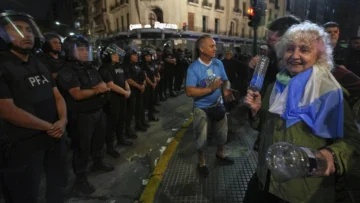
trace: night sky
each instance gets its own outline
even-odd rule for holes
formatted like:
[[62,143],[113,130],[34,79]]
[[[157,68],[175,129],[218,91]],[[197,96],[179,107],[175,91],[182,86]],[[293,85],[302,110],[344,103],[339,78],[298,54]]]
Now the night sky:
[[44,20],[51,4],[51,0],[0,0],[0,8],[4,10],[14,10],[24,12],[29,14],[35,18],[36,19],[40,20]]

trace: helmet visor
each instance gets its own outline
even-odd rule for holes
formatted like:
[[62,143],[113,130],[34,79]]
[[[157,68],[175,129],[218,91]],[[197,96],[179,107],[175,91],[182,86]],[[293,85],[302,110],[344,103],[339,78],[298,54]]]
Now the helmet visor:
[[115,44],[111,44],[111,45],[105,48],[104,52],[105,52],[111,55],[116,54],[119,56],[119,63],[123,63],[124,55],[125,57],[126,52]]
[[24,49],[32,49],[35,44],[35,39],[39,39],[42,41],[44,39],[38,27],[32,18],[28,16],[20,14],[14,15],[8,15],[4,14],[0,15],[0,37],[7,43],[11,43],[14,45]]
[[91,45],[85,44],[77,44],[75,43],[70,51],[70,56],[77,60],[84,62],[89,62],[93,61],[93,48]]

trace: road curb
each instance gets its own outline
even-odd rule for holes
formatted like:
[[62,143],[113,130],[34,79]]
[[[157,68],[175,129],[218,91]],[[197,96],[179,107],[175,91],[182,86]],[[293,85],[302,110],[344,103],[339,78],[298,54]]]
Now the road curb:
[[191,116],[182,126],[178,132],[176,134],[161,156],[155,168],[152,173],[151,177],[148,182],[142,194],[141,193],[140,202],[143,203],[153,203],[154,199],[155,199],[155,195],[160,184],[169,162],[177,148],[181,140],[184,135],[188,130],[189,127],[193,120],[193,116]]

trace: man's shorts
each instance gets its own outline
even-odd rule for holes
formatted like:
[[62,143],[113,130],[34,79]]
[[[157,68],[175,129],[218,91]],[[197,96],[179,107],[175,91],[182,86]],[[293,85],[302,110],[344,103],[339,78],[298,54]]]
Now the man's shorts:
[[225,117],[221,120],[217,122],[213,121],[210,120],[207,115],[202,109],[198,108],[195,107],[193,113],[193,123],[194,133],[196,141],[196,149],[199,150],[203,150],[203,149],[206,145],[207,140],[208,130],[212,130],[214,136],[218,145],[222,145],[226,143],[227,139],[228,125],[227,121],[227,117],[225,114]]

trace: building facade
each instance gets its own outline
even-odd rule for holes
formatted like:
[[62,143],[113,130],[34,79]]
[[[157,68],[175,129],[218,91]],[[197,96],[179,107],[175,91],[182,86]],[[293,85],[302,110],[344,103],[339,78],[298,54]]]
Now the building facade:
[[[91,15],[89,18],[93,25],[91,31],[92,36],[102,39],[102,38],[115,37],[121,33],[125,33],[130,31],[130,25],[146,25],[150,28],[154,28],[155,22],[177,25],[177,32],[181,35],[188,33],[197,36],[207,33],[223,39],[243,39],[250,42],[253,35],[253,31],[248,25],[247,9],[250,7],[250,0],[90,0],[89,13],[93,10],[99,9],[99,15]],[[286,0],[264,0],[267,4],[267,10],[265,18],[265,24],[274,19],[285,14],[285,10]],[[258,35],[261,40],[266,34],[265,26],[261,26],[258,30]],[[180,40],[177,44],[181,44]],[[102,11],[100,16],[100,10]]]

